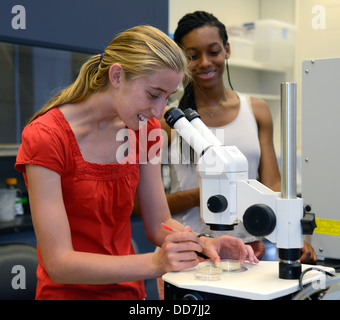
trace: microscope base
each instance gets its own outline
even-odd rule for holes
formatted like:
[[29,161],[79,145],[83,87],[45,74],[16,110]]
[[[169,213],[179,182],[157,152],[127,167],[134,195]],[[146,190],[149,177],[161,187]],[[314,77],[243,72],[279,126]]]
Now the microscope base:
[[[189,269],[181,272],[174,272],[168,273],[163,276],[165,283],[165,299],[173,300],[188,299],[194,296],[197,300],[210,299],[218,300],[221,299],[237,299],[258,300],[291,299],[294,294],[300,291],[299,284],[299,280],[285,280],[279,278],[279,261],[262,261],[258,264],[245,263],[244,266],[248,270],[243,272],[224,272],[220,280],[214,281],[204,281],[200,280],[195,277],[196,268]],[[310,271],[304,278],[303,284],[320,281],[323,274],[317,271]],[[313,267],[313,265],[306,265],[302,264],[302,270]],[[336,273],[333,268],[321,267],[332,273]]]

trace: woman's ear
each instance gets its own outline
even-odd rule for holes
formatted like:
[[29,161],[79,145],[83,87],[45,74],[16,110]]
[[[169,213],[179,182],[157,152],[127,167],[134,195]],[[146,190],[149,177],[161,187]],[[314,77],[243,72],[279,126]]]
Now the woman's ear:
[[122,81],[124,75],[124,71],[121,65],[117,63],[116,63],[112,65],[109,70],[109,79],[113,87],[118,88],[120,85]]
[[228,41],[225,46],[225,58],[228,59],[230,58],[231,52],[230,45]]

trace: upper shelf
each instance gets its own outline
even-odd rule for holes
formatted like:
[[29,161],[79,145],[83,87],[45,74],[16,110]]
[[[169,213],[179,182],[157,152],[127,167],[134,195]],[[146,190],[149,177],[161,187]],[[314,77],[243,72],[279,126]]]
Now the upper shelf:
[[228,60],[229,66],[256,70],[272,72],[287,72],[287,68],[284,68],[278,65],[269,65],[261,63],[262,62],[244,60],[235,58],[230,58],[232,59]]
[[1,157],[12,156],[16,156],[19,146],[18,144],[0,144],[0,155]]

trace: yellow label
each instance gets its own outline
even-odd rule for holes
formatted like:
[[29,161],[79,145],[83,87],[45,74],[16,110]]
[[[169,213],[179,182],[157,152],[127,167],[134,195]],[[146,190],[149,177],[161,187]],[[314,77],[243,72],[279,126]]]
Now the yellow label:
[[317,227],[314,231],[315,233],[331,235],[338,236],[340,236],[340,221],[338,220],[333,220],[316,218],[315,220],[316,220]]

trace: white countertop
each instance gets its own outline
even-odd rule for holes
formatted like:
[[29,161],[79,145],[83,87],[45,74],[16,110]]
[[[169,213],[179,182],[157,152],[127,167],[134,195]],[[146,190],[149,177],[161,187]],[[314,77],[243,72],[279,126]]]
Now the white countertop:
[[[241,272],[223,272],[221,279],[214,281],[209,281],[197,279],[195,275],[197,268],[193,268],[179,272],[171,272],[164,275],[163,280],[177,287],[184,289],[206,292],[223,295],[231,297],[256,300],[268,300],[275,299],[300,291],[298,280],[290,280],[280,279],[278,275],[279,271],[278,261],[262,261],[257,264],[251,264],[246,262],[243,266],[247,268],[247,271]],[[304,284],[314,281],[316,286],[322,284],[324,273],[313,270],[304,276]],[[333,268],[317,266],[332,273],[336,273]],[[317,267],[314,265],[308,265],[302,264],[302,271],[308,268]]]

